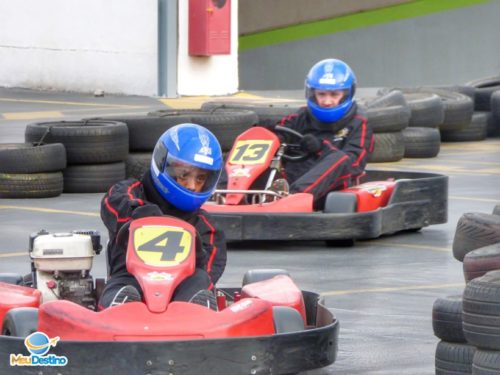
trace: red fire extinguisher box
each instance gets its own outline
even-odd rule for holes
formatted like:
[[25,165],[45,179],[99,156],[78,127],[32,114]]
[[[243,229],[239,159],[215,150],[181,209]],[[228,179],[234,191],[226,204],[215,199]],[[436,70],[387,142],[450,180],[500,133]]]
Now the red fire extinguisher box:
[[230,46],[231,0],[189,0],[189,55],[198,56],[204,56],[230,54]]

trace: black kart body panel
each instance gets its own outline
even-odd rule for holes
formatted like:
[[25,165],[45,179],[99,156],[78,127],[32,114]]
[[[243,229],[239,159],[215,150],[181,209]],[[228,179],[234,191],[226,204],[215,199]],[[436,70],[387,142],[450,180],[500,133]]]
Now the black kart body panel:
[[[61,341],[47,353],[67,357],[68,361],[67,365],[58,367],[42,366],[31,367],[25,366],[10,366],[9,358],[11,354],[29,355],[23,338],[0,336],[0,374],[53,374],[70,375],[99,374],[142,375],[173,374],[185,375],[214,374],[288,374],[327,366],[336,360],[338,345],[339,323],[333,315],[323,304],[316,293],[303,291],[309,328],[302,331],[266,336],[230,338],[223,339],[172,341],[85,342],[81,341]],[[239,288],[229,288],[224,290],[232,294]]]
[[326,213],[322,212],[306,213],[225,213],[215,212],[211,213],[213,220],[224,230],[227,241],[264,240],[328,240],[369,239],[405,230],[414,230],[434,224],[439,224],[447,222],[448,188],[448,177],[440,174],[413,172],[379,171],[369,170],[360,182],[379,181],[393,179],[397,181],[387,206],[374,211],[353,213]]

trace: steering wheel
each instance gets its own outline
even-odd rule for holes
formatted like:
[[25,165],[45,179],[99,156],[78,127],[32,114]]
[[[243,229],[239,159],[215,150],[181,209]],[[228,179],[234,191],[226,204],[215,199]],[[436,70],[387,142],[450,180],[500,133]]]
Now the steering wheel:
[[[301,148],[300,144],[297,143],[289,144],[287,142],[285,152],[281,157],[285,160],[294,162],[305,160],[309,155],[309,153],[305,151]],[[294,130],[284,126],[276,125],[274,129],[278,132],[284,133],[290,135],[299,141],[303,138],[302,134]]]

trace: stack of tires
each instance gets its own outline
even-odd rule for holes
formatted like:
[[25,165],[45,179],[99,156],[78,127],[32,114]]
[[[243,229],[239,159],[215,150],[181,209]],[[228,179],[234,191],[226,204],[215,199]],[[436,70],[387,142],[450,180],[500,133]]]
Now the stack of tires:
[[66,166],[66,153],[64,145],[60,143],[48,144],[14,143],[0,144],[0,198],[43,198],[59,196],[63,190],[63,171]]
[[59,121],[55,122],[39,122],[28,124],[25,131],[25,141],[48,144],[59,143],[65,145],[67,165],[63,171],[64,193],[90,193],[105,192],[111,185],[125,178],[125,163],[128,153],[128,131],[125,124],[114,121]]
[[475,114],[480,118],[481,125],[475,126],[479,128],[475,131],[482,134],[486,137],[496,137],[500,136],[500,76],[487,77],[467,82],[465,85],[474,88],[475,92],[474,103]]
[[373,129],[375,141],[374,150],[367,160],[371,163],[384,162],[395,162],[401,160],[404,156],[405,152],[405,148],[402,131],[408,127],[411,115],[411,111],[405,98],[401,91],[397,90],[383,93],[376,97],[367,97],[357,99],[359,107],[366,117],[369,125]]
[[184,123],[195,123],[203,126],[212,131],[219,141],[223,151],[229,151],[236,137],[242,132],[258,122],[258,118],[255,112],[246,110],[218,109],[211,111],[184,109],[177,110],[163,110],[151,112],[144,116],[121,116],[93,118],[86,121],[110,121],[123,123],[127,127],[129,136],[127,147],[129,152],[125,162],[127,178],[140,178],[150,167],[153,149],[160,136],[167,130],[176,125]]
[[432,317],[434,334],[441,340],[437,345],[435,359],[436,375],[451,374],[472,374],[483,375],[500,373],[500,204],[493,209],[493,214],[479,213],[464,213],[457,224],[453,245],[453,254],[456,259],[462,262],[466,284],[463,294],[438,298],[433,305]]

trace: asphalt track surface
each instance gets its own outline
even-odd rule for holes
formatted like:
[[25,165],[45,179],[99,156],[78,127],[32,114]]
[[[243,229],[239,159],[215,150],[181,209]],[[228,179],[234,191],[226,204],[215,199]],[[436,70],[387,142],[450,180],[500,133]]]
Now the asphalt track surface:
[[[323,242],[255,242],[232,245],[229,250],[227,267],[219,286],[239,286],[245,270],[253,268],[286,268],[302,289],[318,292],[325,298],[326,304],[340,321],[339,349],[337,361],[329,367],[307,372],[307,374],[413,374],[417,375],[434,374],[434,353],[438,340],[432,333],[432,306],[436,298],[462,293],[465,285],[461,263],[453,258],[451,249],[457,221],[464,212],[480,212],[491,213],[495,205],[500,203],[500,138],[490,138],[481,142],[443,143],[438,157],[430,159],[404,159],[400,162],[370,164],[369,169],[423,171],[449,175],[449,210],[447,223],[428,227],[416,233],[403,233],[368,241],[360,241],[352,248],[327,248]],[[34,121],[79,119],[90,116],[117,114],[144,114],[149,111],[168,108],[196,108],[205,98],[185,98],[170,100],[131,96],[106,96],[97,98],[91,95],[0,88],[0,143],[23,142],[25,125]],[[0,199],[0,272],[28,273],[30,269],[27,254],[29,233],[43,229],[59,232],[85,228],[101,230],[103,244],[108,238],[98,215],[102,194],[64,194],[58,197],[42,199]],[[93,276],[104,277],[106,268],[103,254],[94,259]],[[269,92],[264,94],[269,97],[279,95]],[[287,93],[278,93],[283,98]]]

